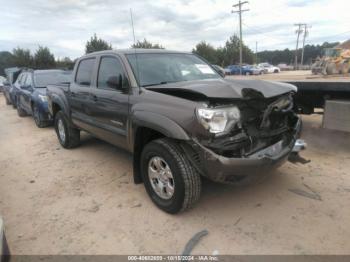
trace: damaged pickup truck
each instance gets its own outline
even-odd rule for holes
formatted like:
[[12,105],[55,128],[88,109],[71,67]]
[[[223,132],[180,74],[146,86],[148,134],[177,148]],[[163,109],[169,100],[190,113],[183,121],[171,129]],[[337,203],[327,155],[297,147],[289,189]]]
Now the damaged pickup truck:
[[84,130],[96,137],[127,150],[133,154],[134,183],[143,183],[152,201],[160,208],[169,213],[175,213],[188,209],[199,199],[201,188],[201,175],[222,183],[240,183],[253,176],[259,175],[285,162],[293,151],[301,128],[300,118],[293,112],[293,95],[297,90],[294,85],[250,80],[226,80],[208,63],[194,54],[161,50],[135,50],[104,51],[89,54],[78,59],[75,65],[72,82],[66,85],[49,85],[47,90],[49,110],[55,120],[55,128],[60,144],[65,148],[73,148],[80,144],[80,131]]

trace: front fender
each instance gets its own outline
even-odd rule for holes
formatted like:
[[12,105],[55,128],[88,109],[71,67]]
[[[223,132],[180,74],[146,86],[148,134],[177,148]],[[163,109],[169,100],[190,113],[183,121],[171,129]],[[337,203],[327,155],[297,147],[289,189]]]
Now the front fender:
[[190,140],[190,138],[187,134],[182,127],[172,120],[160,114],[155,113],[146,111],[135,111],[132,117],[133,126],[140,127],[140,126],[149,128],[157,131],[170,138],[182,140]]
[[49,97],[48,108],[51,115],[54,116],[53,104],[57,104],[60,108],[66,115],[67,116],[69,116],[69,107],[67,102],[66,99],[62,99],[61,97],[56,94],[52,94],[51,92],[51,95]]

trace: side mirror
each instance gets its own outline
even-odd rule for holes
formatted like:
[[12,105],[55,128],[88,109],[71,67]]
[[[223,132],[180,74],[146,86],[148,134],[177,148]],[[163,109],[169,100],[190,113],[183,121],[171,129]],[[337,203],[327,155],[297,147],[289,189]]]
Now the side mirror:
[[224,78],[225,78],[226,74],[225,75],[225,71],[219,70],[217,70],[217,73]]
[[120,90],[124,89],[123,88],[123,78],[121,74],[117,75],[119,76],[112,76],[109,78],[108,78],[107,82],[107,86],[110,88]]

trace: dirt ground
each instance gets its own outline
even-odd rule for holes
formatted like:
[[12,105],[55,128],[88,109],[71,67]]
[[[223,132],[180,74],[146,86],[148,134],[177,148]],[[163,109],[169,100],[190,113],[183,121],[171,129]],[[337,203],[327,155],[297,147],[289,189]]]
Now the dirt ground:
[[[302,254],[350,254],[350,134],[320,129],[321,115],[305,116],[303,136],[309,146],[302,156],[312,161],[308,165],[287,163],[261,183],[249,187],[239,188],[204,181],[201,200],[192,210],[178,215],[168,215],[154,206],[147,196],[143,185],[133,185],[131,158],[127,153],[85,134],[80,147],[73,150],[64,150],[59,145],[53,128],[38,129],[31,117],[19,118],[11,106],[5,106],[4,98],[0,94],[0,213],[4,219],[9,246],[13,254],[180,254],[188,240],[197,232],[206,229],[210,232],[193,250],[193,254]],[[297,194],[295,190],[302,190],[309,193],[308,197]]]

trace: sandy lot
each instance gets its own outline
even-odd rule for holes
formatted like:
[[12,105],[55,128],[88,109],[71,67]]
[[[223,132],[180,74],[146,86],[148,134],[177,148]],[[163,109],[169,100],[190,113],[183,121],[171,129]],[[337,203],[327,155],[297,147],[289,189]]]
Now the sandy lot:
[[[37,129],[31,117],[19,118],[15,110],[5,105],[4,98],[0,95],[0,213],[4,218],[9,244],[12,254],[180,254],[187,242],[196,232],[206,229],[210,232],[193,250],[193,254],[212,254],[215,249],[220,254],[350,254],[350,134],[320,129],[321,119],[319,115],[304,117],[304,138],[310,147],[301,155],[312,162],[305,164],[286,164],[259,184],[243,188],[236,188],[204,181],[201,200],[193,210],[177,215],[168,215],[154,206],[147,196],[143,185],[133,185],[131,158],[126,152],[84,134],[81,147],[73,150],[64,150],[59,145],[53,128]],[[299,195],[289,190],[302,190],[320,198],[314,199]]]

